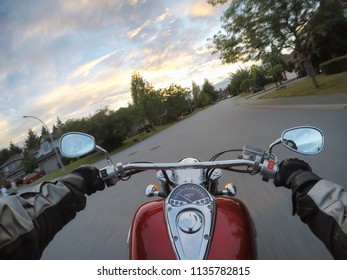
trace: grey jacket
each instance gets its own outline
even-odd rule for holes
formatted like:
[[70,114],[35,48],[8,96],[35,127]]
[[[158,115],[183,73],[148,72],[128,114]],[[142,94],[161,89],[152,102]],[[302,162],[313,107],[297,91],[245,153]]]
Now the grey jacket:
[[75,217],[77,212],[85,208],[86,203],[85,190],[85,182],[80,176],[73,174],[69,174],[60,181],[53,183],[46,182],[32,191],[0,198],[0,259],[40,259],[43,252],[46,247],[58,231],[71,220]]
[[324,180],[320,180],[313,185],[299,188],[294,194],[293,204],[296,204],[296,212],[302,221],[307,224],[312,231],[325,245],[335,259],[347,259],[347,189],[334,183]]

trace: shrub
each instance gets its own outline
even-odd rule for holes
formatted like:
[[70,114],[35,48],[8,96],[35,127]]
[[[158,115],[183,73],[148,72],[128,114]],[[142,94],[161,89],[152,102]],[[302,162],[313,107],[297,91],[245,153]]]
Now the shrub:
[[342,72],[347,71],[347,55],[339,57],[338,58],[326,61],[320,64],[319,66],[323,73],[327,75],[334,74]]
[[252,92],[255,93],[259,92],[264,91],[264,87],[256,87],[258,88],[253,88]]

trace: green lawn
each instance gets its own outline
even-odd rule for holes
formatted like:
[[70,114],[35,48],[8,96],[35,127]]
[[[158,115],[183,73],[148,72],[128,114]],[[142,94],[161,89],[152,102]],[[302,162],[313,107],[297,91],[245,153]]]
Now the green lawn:
[[289,97],[295,96],[318,95],[338,93],[347,93],[347,72],[344,72],[332,75],[327,75],[321,74],[316,76],[317,81],[319,85],[319,89],[314,89],[311,79],[308,77],[305,79],[292,84],[286,85],[286,87],[272,92],[267,95],[260,97],[264,99],[268,98]]

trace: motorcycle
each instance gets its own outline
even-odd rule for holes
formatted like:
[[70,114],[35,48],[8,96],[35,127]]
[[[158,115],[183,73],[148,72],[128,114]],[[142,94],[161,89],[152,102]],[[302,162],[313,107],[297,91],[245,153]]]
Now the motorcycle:
[[[154,184],[149,185],[144,193],[149,197],[158,197],[158,199],[145,203],[138,208],[135,214],[129,231],[128,242],[130,259],[188,259],[192,260],[207,259],[257,259],[256,232],[254,224],[245,204],[235,197],[237,189],[233,183],[227,183],[223,190],[219,190],[218,186],[223,170],[253,175],[257,174],[261,175],[264,182],[274,178],[279,169],[279,159],[272,151],[275,146],[281,143],[289,149],[300,154],[313,155],[318,154],[322,150],[324,143],[324,137],[322,131],[312,126],[301,126],[285,130],[280,137],[270,145],[268,151],[247,145],[240,149],[227,150],[217,154],[208,161],[202,162],[194,158],[185,158],[176,163],[154,163],[138,162],[122,164],[118,163],[114,165],[108,152],[96,144],[93,136],[78,132],[70,132],[63,135],[60,140],[59,145],[62,155],[71,158],[83,156],[95,150],[104,153],[108,163],[106,167],[100,169],[100,176],[109,186],[116,184],[118,180],[128,180],[131,176],[143,171],[156,170],[156,176],[160,183],[161,188]],[[224,153],[239,153],[238,159],[224,160],[216,160]]]

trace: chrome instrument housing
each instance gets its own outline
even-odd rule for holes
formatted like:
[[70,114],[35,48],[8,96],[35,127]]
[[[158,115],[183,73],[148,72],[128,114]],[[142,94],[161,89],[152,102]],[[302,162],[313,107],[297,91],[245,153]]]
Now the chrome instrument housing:
[[177,258],[180,259],[201,260],[207,257],[212,235],[215,216],[215,201],[208,191],[200,185],[193,183],[186,183],[174,188],[174,189],[165,200],[164,211],[169,234],[172,246]]

